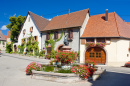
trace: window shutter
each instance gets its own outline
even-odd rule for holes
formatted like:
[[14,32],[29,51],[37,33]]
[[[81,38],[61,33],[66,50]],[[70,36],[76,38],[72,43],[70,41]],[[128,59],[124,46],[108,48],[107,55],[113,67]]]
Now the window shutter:
[[56,39],[58,39],[58,30],[56,33]]
[[81,44],[86,44],[86,39],[81,39]]
[[46,33],[46,40],[48,40],[48,33]]
[[50,33],[48,33],[48,41],[50,38]]
[[73,38],[73,30],[71,30],[70,33],[71,37],[69,38]]
[[36,36],[36,41],[38,41],[38,36]]
[[48,41],[50,38],[50,33],[48,31],[46,38]]

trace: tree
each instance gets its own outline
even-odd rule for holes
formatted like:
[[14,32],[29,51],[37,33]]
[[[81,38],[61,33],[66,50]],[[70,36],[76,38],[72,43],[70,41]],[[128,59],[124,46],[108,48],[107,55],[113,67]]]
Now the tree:
[[17,42],[18,40],[18,36],[20,32],[22,26],[24,22],[26,17],[24,16],[23,18],[20,14],[18,17],[12,16],[9,18],[9,20],[11,23],[6,25],[6,26],[11,32],[11,33],[10,37],[12,42]]

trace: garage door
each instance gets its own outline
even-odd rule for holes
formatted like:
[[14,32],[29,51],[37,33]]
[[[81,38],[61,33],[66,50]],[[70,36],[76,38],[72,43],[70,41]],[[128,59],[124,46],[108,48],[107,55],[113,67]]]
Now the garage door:
[[87,59],[93,60],[94,61],[98,64],[105,64],[106,60],[106,57],[105,52],[102,48],[98,47],[94,47],[87,49],[87,51],[85,53],[85,63]]

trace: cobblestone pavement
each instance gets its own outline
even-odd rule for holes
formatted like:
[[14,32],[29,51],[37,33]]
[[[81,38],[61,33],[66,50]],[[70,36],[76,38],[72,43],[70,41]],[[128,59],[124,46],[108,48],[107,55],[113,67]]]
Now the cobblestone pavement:
[[105,68],[107,70],[105,74],[103,74],[101,78],[98,80],[94,82],[90,82],[84,81],[73,83],[62,83],[47,81],[43,80],[31,79],[31,76],[27,76],[25,73],[25,69],[28,64],[33,61],[35,61],[41,63],[48,63],[49,61],[49,60],[33,58],[34,57],[21,56],[13,54],[9,54],[2,52],[2,54],[0,58],[0,86],[130,86],[130,68],[114,67],[103,66],[103,68]]

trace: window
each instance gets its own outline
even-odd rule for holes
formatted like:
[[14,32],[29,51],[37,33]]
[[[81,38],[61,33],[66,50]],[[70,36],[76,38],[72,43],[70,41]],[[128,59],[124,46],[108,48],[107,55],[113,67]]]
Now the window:
[[30,31],[32,34],[33,31],[33,27],[30,27]]
[[50,38],[50,32],[47,32],[46,36],[46,40],[49,40]]
[[96,52],[96,58],[101,58],[101,53],[100,52]]
[[23,31],[23,34],[25,34],[26,30],[25,28]]
[[29,16],[28,22],[30,22],[30,18]]
[[54,34],[54,39],[58,39],[58,31],[55,31]]
[[34,40],[37,41],[38,41],[38,36],[34,36]]
[[102,42],[100,43],[105,43],[105,39],[103,38],[97,38],[97,43]]
[[90,52],[89,55],[90,58],[94,58],[94,52]]
[[89,38],[91,39],[86,39],[86,42],[94,42],[94,38]]
[[73,38],[73,30],[69,30],[68,33],[68,38],[71,39]]

